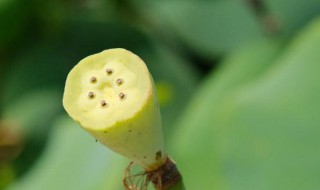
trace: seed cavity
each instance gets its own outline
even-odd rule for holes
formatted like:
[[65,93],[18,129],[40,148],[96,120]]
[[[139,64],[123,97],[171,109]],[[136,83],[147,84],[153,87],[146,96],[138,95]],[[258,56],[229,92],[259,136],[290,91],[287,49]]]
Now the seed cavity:
[[119,97],[121,100],[125,99],[126,95],[122,92],[119,93]]
[[111,69],[106,69],[106,71],[107,75],[111,75],[113,72],[113,70]]
[[119,86],[123,84],[124,80],[120,78],[116,80],[116,84]]
[[95,97],[95,93],[93,92],[89,92],[88,95],[89,100],[90,99],[94,99]]
[[108,105],[105,100],[101,100],[100,103],[102,107],[107,107]]
[[90,83],[94,84],[95,83],[97,82],[97,78],[95,77],[91,77],[90,79]]

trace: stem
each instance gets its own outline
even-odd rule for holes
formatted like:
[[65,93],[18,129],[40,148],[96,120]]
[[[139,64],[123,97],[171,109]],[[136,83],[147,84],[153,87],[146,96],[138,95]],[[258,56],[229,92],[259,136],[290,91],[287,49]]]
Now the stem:
[[184,186],[182,178],[181,179],[174,184],[174,185],[167,189],[168,190],[186,190],[185,186]]

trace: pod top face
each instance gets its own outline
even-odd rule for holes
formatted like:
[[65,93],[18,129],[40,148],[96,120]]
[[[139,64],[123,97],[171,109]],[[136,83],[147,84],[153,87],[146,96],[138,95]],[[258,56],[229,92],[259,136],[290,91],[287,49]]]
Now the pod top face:
[[70,72],[66,81],[63,99],[63,104],[69,115],[83,127],[98,130],[105,130],[116,125],[116,123],[132,118],[145,105],[152,94],[153,87],[149,72],[144,62],[139,57],[127,50],[118,48],[106,50],[100,53],[89,56],[80,61]]

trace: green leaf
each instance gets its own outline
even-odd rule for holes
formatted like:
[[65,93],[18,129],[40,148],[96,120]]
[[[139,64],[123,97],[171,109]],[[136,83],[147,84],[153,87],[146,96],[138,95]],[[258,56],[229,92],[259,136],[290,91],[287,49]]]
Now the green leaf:
[[28,91],[31,91],[48,88],[57,88],[58,90],[62,90],[65,79],[65,77],[73,64],[68,55],[64,53],[62,49],[56,45],[50,44],[47,42],[41,42],[43,43],[38,43],[27,49],[23,50],[23,52],[16,52],[14,59],[10,62],[8,62],[9,66],[1,77],[3,79],[0,81],[1,93],[0,102],[2,105],[2,109],[10,106],[11,102],[15,102],[21,96],[28,93]]
[[164,26],[163,27],[170,32],[174,31],[182,40],[196,52],[202,56],[213,57],[227,53],[236,48],[242,47],[244,44],[264,38],[263,30],[247,4],[241,1],[225,0],[227,1],[171,1],[156,3],[151,7],[154,11],[153,15],[157,20],[161,20]]
[[14,181],[15,175],[14,169],[13,169],[12,165],[4,162],[1,163],[0,172],[0,189],[3,189]]
[[[275,57],[279,48],[277,44],[263,42],[252,45],[241,50],[228,58],[222,63],[222,67],[217,71],[211,74],[209,78],[205,80],[201,87],[195,91],[197,92],[182,117],[178,123],[178,129],[173,135],[169,144],[173,145],[170,149],[174,158],[177,162],[178,167],[181,171],[187,188],[193,189],[198,187],[200,183],[202,187],[223,189],[224,186],[221,174],[217,171],[219,158],[217,154],[217,145],[222,137],[216,135],[218,128],[216,121],[216,115],[220,112],[219,105],[226,101],[227,96],[237,89],[259,76]],[[200,176],[195,180],[195,176]],[[256,53],[252,54],[253,50]]]
[[0,24],[1,28],[0,33],[0,49],[1,49],[8,45],[12,45],[13,42],[16,42],[16,39],[20,39],[21,35],[21,30],[25,29],[27,18],[28,20],[28,9],[27,7],[22,0],[1,0],[0,5]]
[[264,1],[266,5],[266,6],[270,12],[270,14],[274,16],[278,21],[280,25],[282,31],[285,35],[292,34],[298,31],[299,29],[307,24],[315,17],[319,15],[320,15],[320,1],[316,0],[309,0],[305,1],[297,0],[266,0]]
[[62,111],[60,94],[59,90],[47,88],[48,89],[44,89],[24,92],[20,97],[9,103],[7,107],[3,109],[2,118],[3,120],[8,122],[9,125],[17,130],[23,140],[23,149],[18,158],[13,161],[17,175],[20,175],[30,168],[43,149],[45,144],[45,141],[48,135],[51,130],[52,122],[56,117]]
[[62,105],[60,97],[60,92],[56,89],[51,89],[47,88],[49,89],[44,89],[32,91],[29,91],[22,95],[14,101],[10,102],[9,106],[3,110],[2,118],[11,122],[16,125],[25,137],[24,138],[32,139],[43,138],[47,133],[51,123],[58,113],[62,111]]
[[117,187],[121,187],[121,180],[126,163],[123,159],[100,144],[96,142],[93,138],[84,131],[80,129],[75,122],[68,118],[62,117],[55,123],[54,130],[51,134],[48,144],[48,147],[40,158],[35,166],[19,181],[18,181],[11,186],[6,190],[41,190],[45,189],[49,190],[66,189],[76,189],[80,190],[97,189],[117,189]]
[[319,185],[317,168],[319,164],[320,155],[318,149],[320,142],[318,136],[320,130],[319,126],[320,88],[318,77],[320,54],[320,21],[318,20],[297,36],[289,46],[278,56],[279,47],[270,45],[264,46],[254,46],[226,60],[225,65],[218,73],[214,73],[208,78],[195,97],[182,118],[173,143],[172,151],[185,180],[186,188],[195,189],[200,186],[209,189],[235,189],[239,190],[246,189],[317,189]]

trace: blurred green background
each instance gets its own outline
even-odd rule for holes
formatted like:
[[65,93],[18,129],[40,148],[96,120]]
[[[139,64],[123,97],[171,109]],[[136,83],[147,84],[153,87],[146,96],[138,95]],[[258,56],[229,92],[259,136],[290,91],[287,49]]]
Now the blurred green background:
[[155,80],[161,108],[167,152],[173,157],[182,173],[187,189],[222,190],[320,190],[320,0],[197,0],[52,0],[0,0],[0,190],[122,190],[123,172],[129,161],[99,144],[72,121],[63,110],[61,100],[67,72],[82,58],[109,48],[122,47],[130,50],[139,55],[146,63]]

